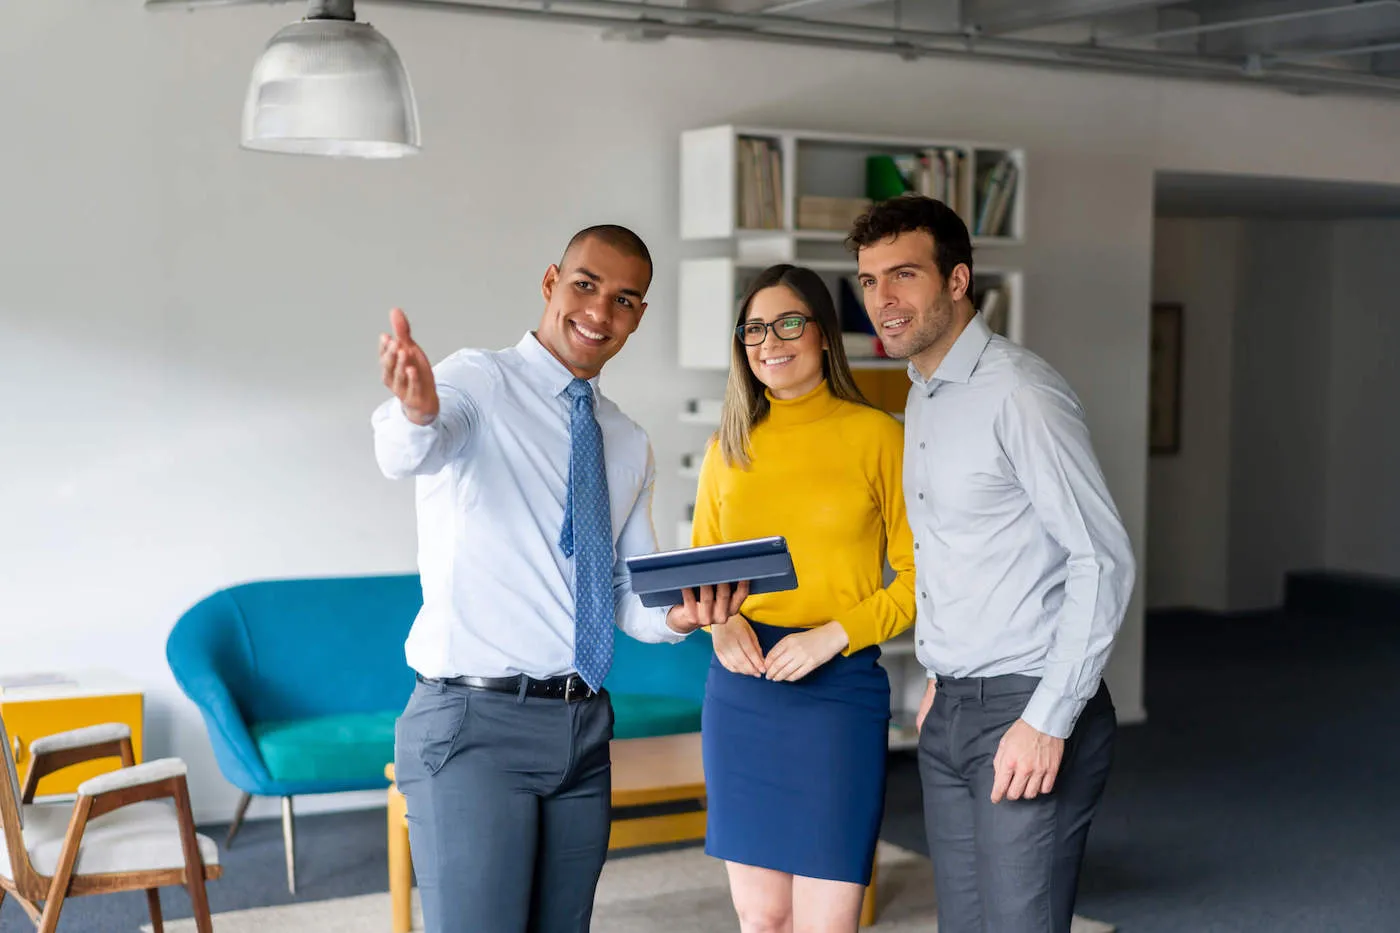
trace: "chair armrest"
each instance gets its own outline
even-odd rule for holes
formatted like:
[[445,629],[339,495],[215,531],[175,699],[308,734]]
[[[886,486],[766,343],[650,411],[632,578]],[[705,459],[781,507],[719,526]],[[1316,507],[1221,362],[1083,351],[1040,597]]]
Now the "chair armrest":
[[185,762],[178,758],[163,758],[101,774],[80,783],[77,789],[79,795],[94,797],[115,791],[162,782],[173,778],[186,776],[187,770]]
[[131,730],[128,725],[121,723],[105,723],[48,735],[34,740],[30,745],[30,751],[35,757],[55,752],[101,745],[131,738]]
[[36,739],[31,745],[32,760],[21,793],[21,803],[31,803],[37,791],[39,781],[46,776],[83,762],[110,757],[119,757],[124,766],[135,765],[134,752],[129,725],[118,723],[106,723],[54,734]]

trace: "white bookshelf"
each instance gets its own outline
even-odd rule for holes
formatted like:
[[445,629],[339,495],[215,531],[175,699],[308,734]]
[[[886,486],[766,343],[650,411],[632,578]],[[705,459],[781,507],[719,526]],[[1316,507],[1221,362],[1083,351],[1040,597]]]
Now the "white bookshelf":
[[[682,240],[733,239],[743,251],[783,258],[782,251],[792,252],[795,241],[841,242],[850,221],[813,224],[804,218],[813,199],[838,199],[852,202],[867,198],[867,160],[873,156],[894,156],[907,168],[929,156],[929,174],[905,173],[915,187],[950,204],[966,221],[975,246],[1021,244],[1025,235],[1026,158],[1023,148],[967,140],[836,133],[722,124],[683,132],[681,140],[681,236]],[[754,156],[756,147],[762,147],[764,155]]]

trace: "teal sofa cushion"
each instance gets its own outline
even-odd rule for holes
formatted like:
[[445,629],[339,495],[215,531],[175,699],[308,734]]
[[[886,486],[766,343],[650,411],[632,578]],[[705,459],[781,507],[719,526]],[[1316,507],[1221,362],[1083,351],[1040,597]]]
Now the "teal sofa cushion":
[[661,695],[622,693],[612,693],[611,698],[615,715],[614,735],[615,739],[629,739],[701,731],[701,703],[695,700]]
[[394,758],[395,723],[400,711],[342,714],[256,723],[250,729],[253,740],[271,777],[278,781],[362,780],[371,783],[379,781],[387,785],[383,770]]

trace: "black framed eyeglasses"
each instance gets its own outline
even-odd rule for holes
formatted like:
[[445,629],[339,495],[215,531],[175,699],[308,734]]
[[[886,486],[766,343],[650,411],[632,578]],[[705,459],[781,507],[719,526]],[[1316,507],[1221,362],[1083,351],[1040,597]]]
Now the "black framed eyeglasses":
[[806,324],[815,318],[798,314],[789,314],[781,317],[772,322],[750,321],[739,324],[736,328],[736,333],[741,343],[748,346],[756,346],[765,342],[769,328],[781,340],[796,340],[804,334]]

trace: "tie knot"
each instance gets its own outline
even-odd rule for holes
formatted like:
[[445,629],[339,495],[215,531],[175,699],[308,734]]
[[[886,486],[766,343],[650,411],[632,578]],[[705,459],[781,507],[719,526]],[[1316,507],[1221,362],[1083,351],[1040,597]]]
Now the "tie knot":
[[574,378],[564,390],[572,402],[577,402],[581,399],[586,399],[591,403],[593,399],[592,389],[588,382],[579,378]]

